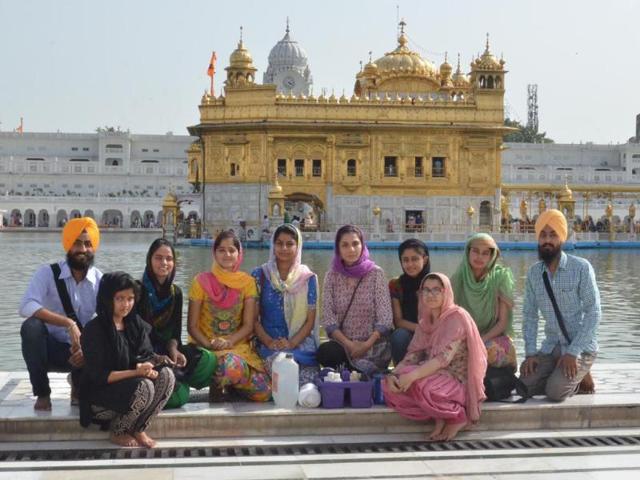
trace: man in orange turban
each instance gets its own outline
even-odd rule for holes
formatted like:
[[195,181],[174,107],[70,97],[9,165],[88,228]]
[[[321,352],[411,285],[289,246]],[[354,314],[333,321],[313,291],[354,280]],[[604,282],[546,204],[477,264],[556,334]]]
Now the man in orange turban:
[[[586,259],[567,254],[561,250],[568,236],[567,222],[561,211],[550,209],[541,214],[535,225],[540,261],[530,267],[527,274],[523,312],[523,334],[526,358],[520,369],[521,379],[528,388],[530,396],[544,394],[551,400],[559,402],[576,393],[593,393],[594,388],[590,370],[598,352],[597,329],[601,316],[600,297],[593,268]],[[539,348],[537,343],[539,313],[543,315],[545,336]]]
[[37,398],[34,406],[35,410],[51,410],[50,389],[47,372],[51,369],[62,370],[71,370],[72,403],[77,400],[75,394],[79,379],[80,369],[84,363],[84,358],[80,343],[82,327],[92,319],[95,314],[97,293],[102,273],[93,266],[95,252],[99,246],[100,234],[95,221],[88,217],[71,219],[65,226],[62,232],[62,245],[66,253],[66,259],[52,264],[40,266],[34,275],[21,301],[19,313],[26,318],[21,327],[22,351],[29,374],[34,394]]

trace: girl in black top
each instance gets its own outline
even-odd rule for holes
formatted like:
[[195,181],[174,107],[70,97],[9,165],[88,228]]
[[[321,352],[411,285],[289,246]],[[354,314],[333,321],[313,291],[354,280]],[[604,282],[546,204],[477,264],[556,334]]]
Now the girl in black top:
[[142,446],[151,448],[157,443],[145,433],[151,419],[163,408],[174,388],[174,373],[169,367],[156,366],[154,354],[149,337],[150,327],[136,313],[134,306],[139,297],[139,285],[125,272],[116,272],[103,275],[98,292],[96,317],[86,325],[80,338],[85,360],[80,395],[80,424],[86,428],[92,421],[110,421],[111,441],[118,445],[128,447]]

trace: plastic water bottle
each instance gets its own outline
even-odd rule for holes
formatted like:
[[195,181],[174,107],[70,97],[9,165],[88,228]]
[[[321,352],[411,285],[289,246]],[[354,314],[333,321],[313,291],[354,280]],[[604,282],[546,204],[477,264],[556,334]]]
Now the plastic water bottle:
[[277,356],[272,365],[272,393],[276,407],[291,409],[296,406],[299,393],[299,366],[295,361],[291,353],[280,352]]

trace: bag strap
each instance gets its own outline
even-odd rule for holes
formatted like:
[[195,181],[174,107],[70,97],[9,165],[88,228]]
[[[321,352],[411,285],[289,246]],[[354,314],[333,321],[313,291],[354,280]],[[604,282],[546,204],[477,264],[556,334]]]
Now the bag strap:
[[546,269],[542,275],[546,291],[551,301],[558,323],[563,334],[568,343],[570,344],[571,340],[568,334],[564,321],[563,317],[558,306],[554,295],[552,289],[548,276]]
[[50,267],[53,273],[55,283],[58,294],[64,310],[67,317],[73,320],[81,331],[83,327],[79,320],[71,302],[70,296],[65,283],[63,279],[60,278],[61,270],[58,263],[51,263]]
[[360,278],[357,283],[352,294],[347,308],[340,322],[340,327],[341,329],[342,325],[346,318],[348,314],[358,288],[364,277],[360,277]]

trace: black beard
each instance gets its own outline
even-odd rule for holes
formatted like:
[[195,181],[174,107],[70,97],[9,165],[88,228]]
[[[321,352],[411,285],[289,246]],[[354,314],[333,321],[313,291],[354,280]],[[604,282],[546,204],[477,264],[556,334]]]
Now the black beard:
[[86,272],[93,265],[94,261],[94,254],[87,252],[84,254],[84,258],[76,256],[79,254],[73,255],[67,252],[67,262],[70,268],[73,270]]
[[539,259],[543,261],[545,264],[549,265],[556,259],[560,256],[561,252],[561,246],[554,248],[550,249],[552,250],[545,249],[540,245],[538,245],[538,253]]

